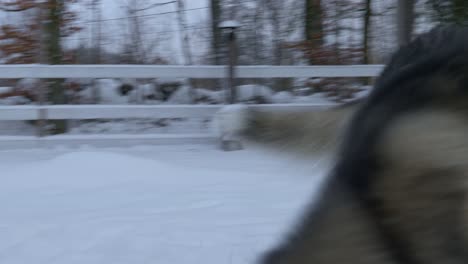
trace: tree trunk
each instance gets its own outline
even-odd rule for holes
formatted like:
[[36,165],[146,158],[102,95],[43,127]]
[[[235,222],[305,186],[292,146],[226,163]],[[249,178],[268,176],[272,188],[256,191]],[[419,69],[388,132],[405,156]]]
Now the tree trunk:
[[281,31],[281,24],[279,12],[279,5],[277,1],[278,0],[269,0],[268,3],[269,3],[268,7],[270,12],[270,18],[272,27],[273,41],[273,54],[274,58],[273,61],[274,65],[281,65],[282,59],[282,55],[281,38],[282,40]]
[[[47,17],[45,27],[47,38],[47,56],[49,64],[62,64],[61,31],[60,25],[62,18],[61,18],[64,8],[64,0],[49,0]],[[50,80],[49,85],[49,101],[53,104],[66,104],[66,99],[63,84],[63,80],[56,79],[54,80]],[[49,122],[55,125],[51,133],[56,134],[66,133],[67,129],[66,120],[55,120]]]
[[372,0],[366,0],[365,5],[364,23],[363,42],[363,63],[365,64],[369,64],[370,62],[370,58],[369,53],[370,53],[369,49],[370,35],[370,20],[372,13],[371,4]]
[[[323,19],[323,14],[321,6],[321,0],[305,0],[305,28],[304,26],[305,39],[308,44],[308,48],[312,50],[320,48],[323,44],[323,24],[322,17]],[[309,56],[309,64],[315,64],[313,56]]]
[[[101,0],[92,0],[91,6],[92,10],[93,20],[96,22],[92,26],[92,45],[93,45],[91,49],[93,56],[91,59],[94,64],[101,64],[101,51],[102,29],[102,15],[101,8],[100,3],[101,5]],[[100,93],[97,81],[95,78],[92,83],[92,99],[95,104],[100,103]]]
[[[282,0],[268,0],[268,7],[270,15],[270,21],[272,28],[273,50],[273,65],[283,65],[284,51],[282,46],[283,38],[285,34],[281,27],[284,22],[281,16],[281,10],[283,7]],[[281,91],[288,90],[291,79],[289,78],[273,78],[274,84],[273,86],[275,91]]]
[[211,0],[211,16],[212,38],[212,50],[213,62],[216,66],[221,64],[221,31],[219,27],[219,25],[221,21],[221,8],[220,1],[222,0]]
[[236,34],[234,30],[232,30],[229,34],[229,79],[228,77],[229,84],[229,93],[227,93],[229,97],[230,98],[227,98],[229,103],[232,104],[236,103],[237,99],[236,81],[235,76],[236,75],[235,70],[235,66],[237,66],[237,55]]
[[[363,48],[363,64],[370,64],[370,51],[369,47],[370,39],[370,35],[372,8],[372,1],[370,0],[366,0],[365,4],[364,23],[362,44]],[[371,84],[373,79],[371,78],[365,78],[364,77],[363,82],[367,85]]]
[[411,39],[413,29],[414,11],[414,0],[398,0],[397,13],[397,20],[398,42],[399,46],[407,44]]
[[[49,15],[45,12],[47,11],[45,7],[41,5],[38,9],[38,22],[40,25],[40,30],[36,33],[38,33],[39,48],[38,53],[38,60],[40,64],[48,64],[47,52],[46,48],[48,39],[47,40],[46,27],[46,17]],[[46,110],[40,109],[38,113],[37,131],[38,136],[41,137],[46,136],[47,132],[46,127],[47,123],[47,119]],[[47,100],[48,88],[45,81],[42,79],[38,88],[38,105],[44,105]]]
[[133,34],[135,42],[135,51],[136,59],[137,63],[142,64],[146,64],[146,55],[144,51],[144,47],[141,30],[140,24],[140,20],[135,10],[136,8],[136,3],[135,1],[134,7],[135,9],[130,10],[130,16],[132,21],[133,29]]
[[91,2],[92,8],[93,18],[96,22],[92,25],[93,35],[92,33],[93,42],[94,54],[93,61],[96,65],[101,63],[101,48],[102,32],[101,28],[102,24],[101,20],[102,16],[101,7],[100,8],[101,1],[99,0],[92,0],[92,4]]
[[[193,64],[191,48],[190,47],[190,41],[189,36],[187,31],[188,29],[188,24],[183,10],[185,10],[184,4],[183,0],[177,0],[177,16],[180,30],[181,38],[181,43],[186,65],[191,65]],[[193,79],[189,79],[189,88],[190,100],[193,104],[195,102],[196,96],[194,88],[195,88],[195,84]]]
[[48,58],[50,64],[62,64],[62,52],[60,38],[61,32],[60,28],[61,16],[63,9],[63,0],[49,0],[48,20],[46,23],[46,27],[48,38]]
[[264,11],[264,9],[262,8],[264,4],[264,0],[261,0],[257,2],[257,4],[253,22],[253,30],[254,34],[253,45],[253,54],[254,64],[260,64],[261,56],[261,42],[261,35],[260,33],[264,30],[263,25],[264,21],[262,15]]
[[185,60],[185,64],[188,65],[193,65],[192,56],[190,45],[190,41],[189,36],[187,32],[188,25],[187,24],[186,18],[183,12],[184,8],[184,5],[183,0],[177,0],[177,13],[178,21],[181,32],[181,39],[182,49],[184,54]]
[[341,4],[341,0],[335,0],[334,3],[335,12],[335,16],[332,18],[334,27],[333,30],[335,42],[333,46],[334,52],[335,57],[338,64],[341,57],[340,42],[340,37],[342,28],[341,27],[340,23],[342,19],[343,12],[342,11]]

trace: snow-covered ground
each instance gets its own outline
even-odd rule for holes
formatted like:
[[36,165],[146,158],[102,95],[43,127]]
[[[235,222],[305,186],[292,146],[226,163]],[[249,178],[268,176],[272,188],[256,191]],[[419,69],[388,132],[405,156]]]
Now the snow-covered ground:
[[182,146],[146,146],[127,149],[103,149],[83,148],[74,150],[65,148],[6,151],[0,151],[0,263],[17,264],[42,263],[52,264],[151,263],[165,264],[202,263],[206,264],[251,263],[266,249],[277,241],[295,219],[300,210],[316,191],[327,166],[325,161],[305,162],[297,157],[249,146],[244,151],[222,152],[214,146],[186,145]]

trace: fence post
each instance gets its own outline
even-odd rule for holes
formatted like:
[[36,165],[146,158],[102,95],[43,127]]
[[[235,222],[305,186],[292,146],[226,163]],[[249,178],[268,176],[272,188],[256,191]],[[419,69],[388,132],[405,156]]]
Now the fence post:
[[92,103],[95,104],[99,104],[100,102],[100,89],[99,80],[97,79],[93,79],[91,83],[92,95]]
[[237,55],[236,34],[236,30],[239,26],[239,23],[235,21],[224,21],[218,26],[222,29],[227,30],[228,48],[228,55],[229,53],[228,60],[229,65],[228,68],[228,93],[226,93],[226,101],[230,104],[236,103],[237,99],[237,94],[235,80],[236,75],[235,70],[237,63]]
[[235,32],[233,29],[229,34],[229,82],[230,98],[229,103],[232,104],[236,103],[237,99],[237,95],[235,79],[235,67],[237,63],[237,56],[236,37]]
[[38,100],[39,105],[38,110],[38,115],[37,132],[37,136],[40,138],[46,136],[46,134],[47,110],[42,106],[44,106],[46,102],[47,92],[47,85],[43,82],[45,81],[41,81],[39,85]]
[[[230,91],[226,93],[226,100],[229,104],[233,104],[237,102],[237,93],[235,80],[236,76],[235,68],[237,64],[236,30],[240,25],[237,21],[224,21],[218,26],[227,31],[229,60],[228,73],[228,91]],[[221,149],[225,151],[230,151],[239,150],[243,149],[241,142],[238,138],[228,133],[222,133],[220,140]],[[223,121],[222,119],[227,117],[222,112],[220,113],[223,117],[218,121]]]

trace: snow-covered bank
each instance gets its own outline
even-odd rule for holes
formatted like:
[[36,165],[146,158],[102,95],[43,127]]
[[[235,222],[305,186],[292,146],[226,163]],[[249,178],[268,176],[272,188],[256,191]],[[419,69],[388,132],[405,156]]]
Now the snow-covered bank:
[[250,263],[282,234],[317,187],[326,166],[322,163],[304,163],[286,156],[251,148],[236,152],[221,152],[210,146],[191,146],[151,147],[136,147],[129,149],[84,149],[71,151],[66,149],[15,151],[0,151],[1,184],[0,189],[0,238],[0,263],[18,264],[33,263],[162,263],[217,263]]

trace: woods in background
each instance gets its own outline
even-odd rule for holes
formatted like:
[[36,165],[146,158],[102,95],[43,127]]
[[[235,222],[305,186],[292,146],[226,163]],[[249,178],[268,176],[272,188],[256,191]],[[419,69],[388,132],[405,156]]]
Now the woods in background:
[[[228,53],[227,34],[219,26],[222,21],[235,20],[240,26],[236,31],[237,63],[243,65],[332,65],[355,64],[381,64],[386,62],[388,54],[408,41],[414,33],[422,32],[437,24],[452,23],[464,25],[468,24],[468,2],[463,0],[278,0],[216,0],[196,1],[200,6],[193,6],[195,1],[183,0],[118,0],[114,1],[98,0],[1,0],[0,5],[0,62],[11,64],[38,63],[53,64],[207,64],[222,65],[227,64]],[[351,88],[354,83],[368,84],[369,80],[323,78],[302,80],[284,79],[262,80],[241,80],[238,84],[259,84],[268,86],[276,91],[289,91],[300,82],[300,87],[309,87],[311,93],[325,91],[334,96],[343,92],[350,93],[357,92]],[[44,96],[52,104],[64,104],[67,100],[63,80],[48,80],[45,94],[27,95],[34,97]],[[187,86],[218,89],[224,84],[211,80],[191,80]],[[67,130],[64,122],[54,121],[57,133]],[[118,14],[104,14],[110,3],[114,4]]]
[[[3,63],[81,63],[127,63],[150,64],[178,63],[187,64],[222,64],[226,50],[223,32],[218,26],[224,20],[237,20],[241,25],[238,32],[239,63],[248,65],[261,64],[273,65],[310,64],[382,63],[388,53],[395,48],[397,24],[403,27],[414,27],[416,32],[439,23],[451,23],[466,24],[468,16],[468,5],[467,1],[453,0],[384,1],[380,0],[332,0],[328,1],[312,0],[208,0],[207,5],[196,9],[204,13],[204,17],[196,21],[188,19],[193,11],[187,5],[187,0],[168,1],[156,0],[120,0],[115,2],[126,16],[119,18],[104,18],[101,9],[105,8],[103,0],[12,0],[0,3],[2,14],[0,32],[0,55]],[[109,49],[104,41],[119,34],[108,30],[110,23],[118,25],[121,31],[119,41],[113,41],[116,47]],[[72,36],[80,36],[83,30],[89,32],[88,36],[71,47],[63,44]],[[157,24],[165,25],[161,20],[167,21],[176,29],[158,33]],[[167,50],[167,43],[177,37],[180,45]],[[397,16],[398,7],[409,11],[405,17]],[[182,60],[175,60],[171,51],[180,50]],[[82,21],[82,10],[89,10],[88,21]],[[156,20],[151,13],[164,11],[160,19]],[[80,10],[71,8],[78,5],[86,6]],[[90,57],[84,62],[83,57]]]

